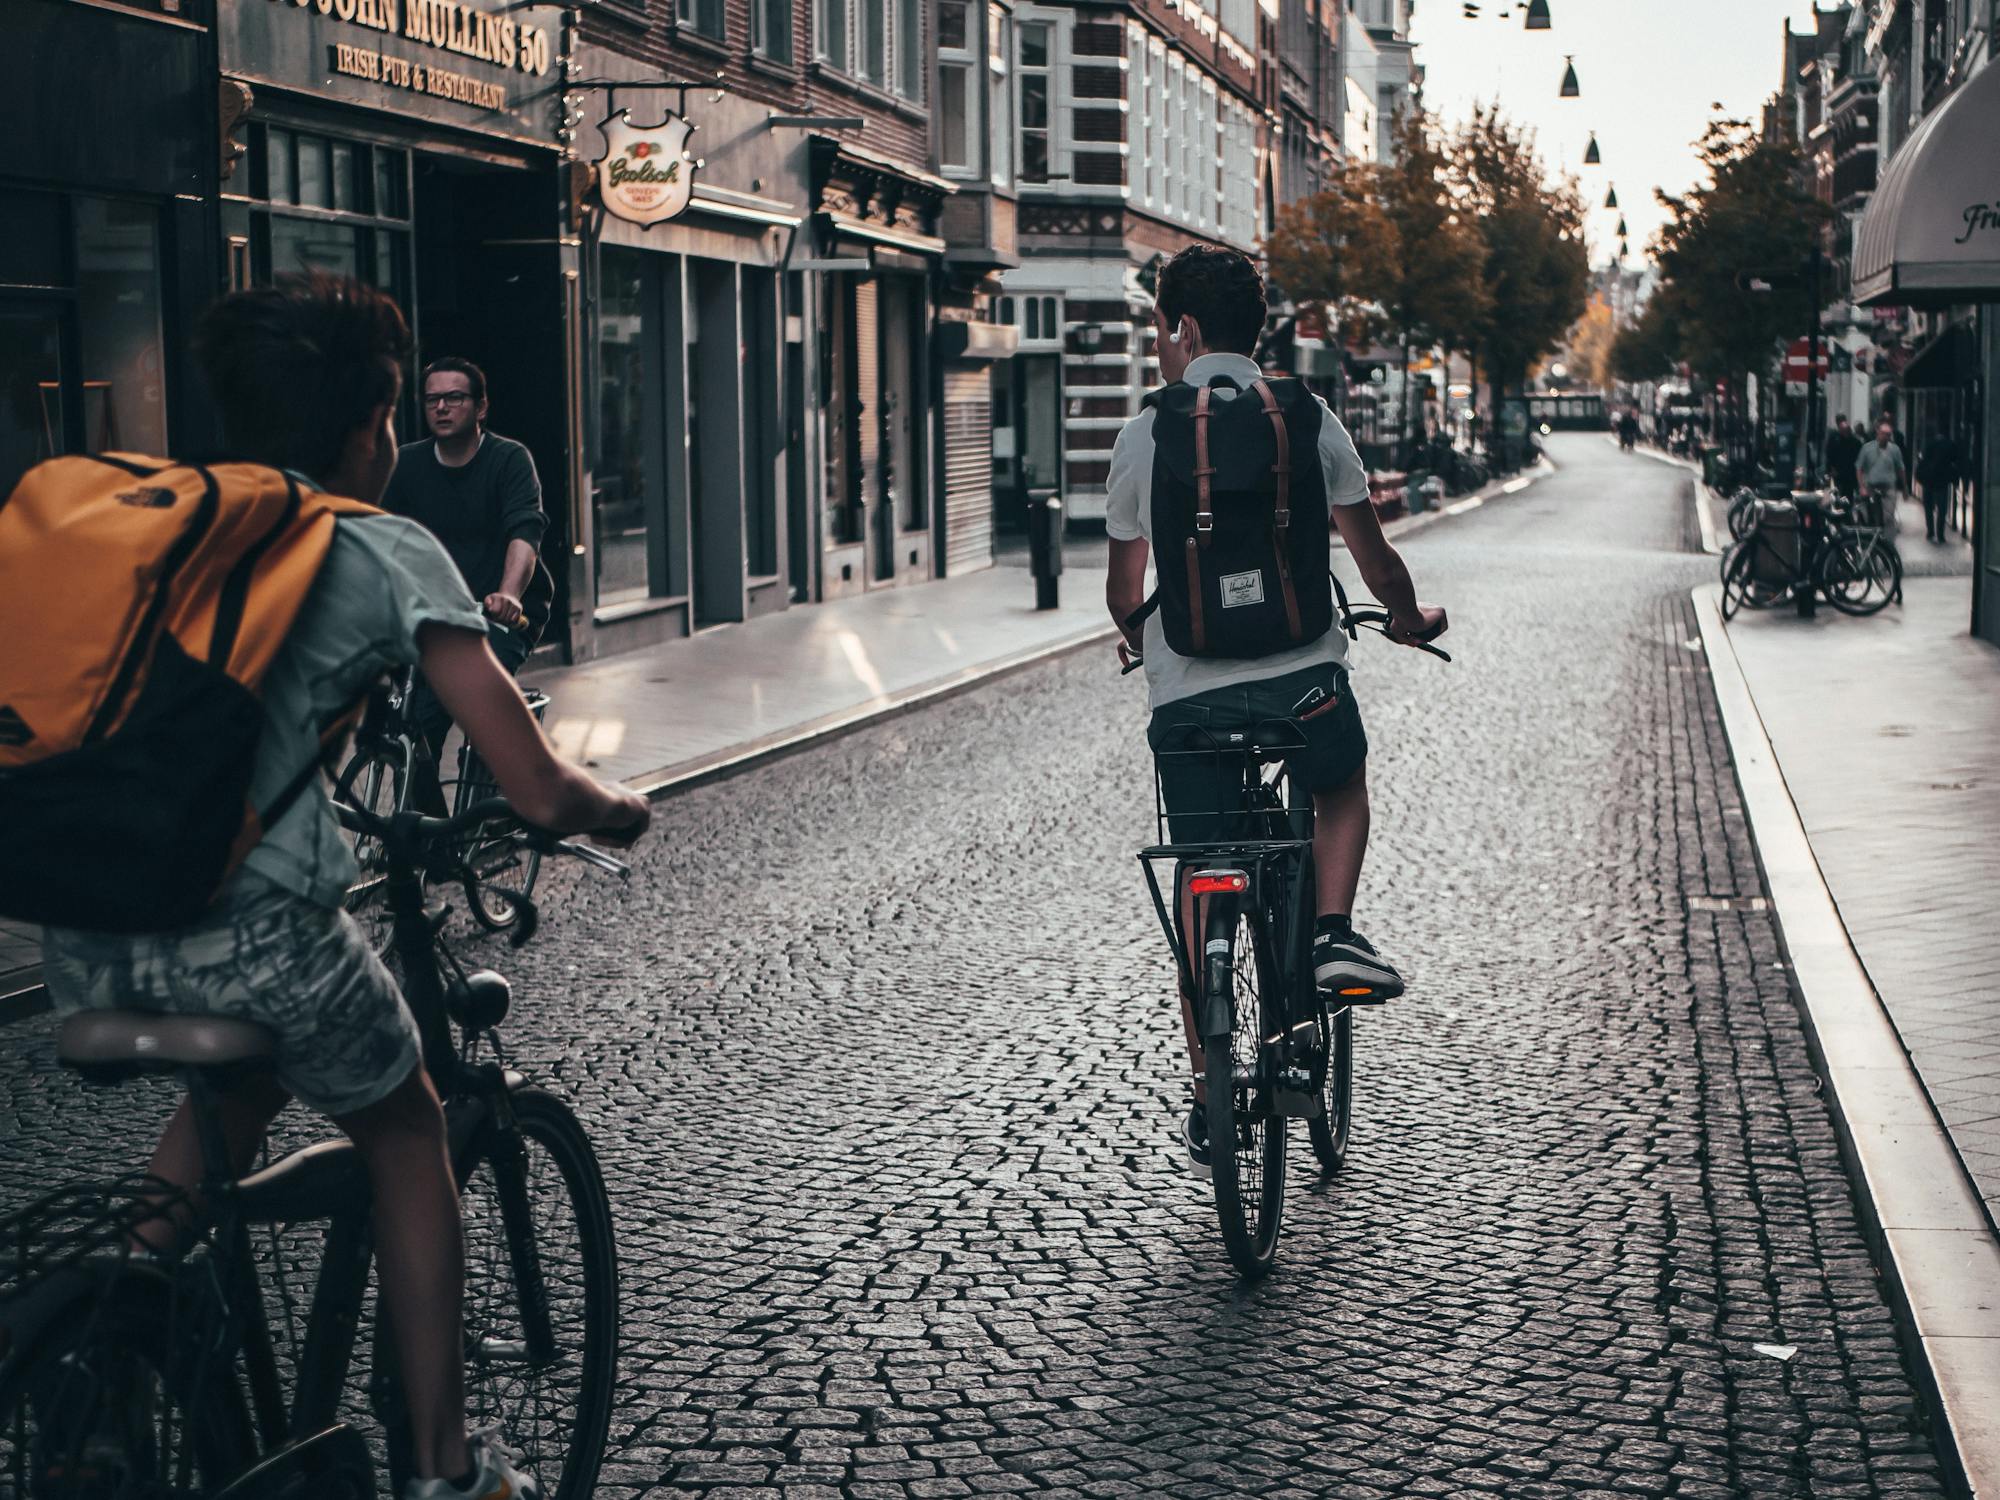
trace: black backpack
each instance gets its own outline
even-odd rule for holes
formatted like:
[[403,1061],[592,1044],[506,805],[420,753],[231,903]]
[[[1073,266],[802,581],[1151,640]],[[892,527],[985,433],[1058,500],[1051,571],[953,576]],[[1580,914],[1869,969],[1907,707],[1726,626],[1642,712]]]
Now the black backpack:
[[1273,655],[1319,639],[1333,627],[1335,615],[1330,565],[1330,513],[1318,451],[1322,407],[1296,379],[1257,380],[1241,390],[1225,379],[1201,388],[1177,382],[1145,397],[1156,408],[1151,503],[1157,589],[1131,623],[1158,609],[1167,646],[1184,657],[1246,659]]

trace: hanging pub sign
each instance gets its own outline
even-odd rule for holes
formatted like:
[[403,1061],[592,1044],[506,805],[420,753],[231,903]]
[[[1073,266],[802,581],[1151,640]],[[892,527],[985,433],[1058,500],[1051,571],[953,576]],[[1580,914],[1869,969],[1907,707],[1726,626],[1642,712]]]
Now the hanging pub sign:
[[674,219],[686,209],[690,199],[693,174],[699,162],[685,149],[694,126],[669,112],[657,126],[639,127],[632,123],[628,111],[620,110],[600,124],[607,149],[596,165],[600,198],[609,214],[644,227]]

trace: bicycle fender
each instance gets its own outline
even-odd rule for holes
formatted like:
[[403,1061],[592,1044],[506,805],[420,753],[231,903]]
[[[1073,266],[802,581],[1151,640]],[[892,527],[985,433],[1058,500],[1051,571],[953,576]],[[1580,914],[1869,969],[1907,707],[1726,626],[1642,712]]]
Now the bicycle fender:
[[1232,999],[1232,953],[1230,939],[1223,937],[1213,937],[1207,940],[1204,958],[1204,977],[1199,1018],[1200,1031],[1203,1038],[1226,1037],[1233,1032]]
[[0,1305],[0,1391],[6,1390],[17,1368],[33,1355],[45,1330],[71,1316],[86,1317],[89,1305],[110,1294],[119,1280],[127,1276],[150,1283],[147,1293],[164,1297],[170,1295],[171,1281],[164,1270],[109,1251],[103,1255],[56,1271],[35,1281]]

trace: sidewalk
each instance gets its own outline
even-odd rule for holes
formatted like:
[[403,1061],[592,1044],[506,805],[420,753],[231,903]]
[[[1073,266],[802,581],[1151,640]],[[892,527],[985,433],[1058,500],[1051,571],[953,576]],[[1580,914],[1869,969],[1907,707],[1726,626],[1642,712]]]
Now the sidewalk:
[[1865,1213],[1875,1220],[1879,1264],[1897,1291],[1906,1339],[1960,1456],[1972,1494],[2000,1494],[2000,1062],[2000,924],[1992,913],[2000,853],[2000,653],[1969,635],[1969,549],[1924,547],[1920,519],[1905,553],[1961,576],[1908,578],[1903,606],[1860,621],[1823,610],[1810,622],[1787,610],[1742,614],[1723,627],[1713,584],[1697,591],[1698,612],[1747,806]]

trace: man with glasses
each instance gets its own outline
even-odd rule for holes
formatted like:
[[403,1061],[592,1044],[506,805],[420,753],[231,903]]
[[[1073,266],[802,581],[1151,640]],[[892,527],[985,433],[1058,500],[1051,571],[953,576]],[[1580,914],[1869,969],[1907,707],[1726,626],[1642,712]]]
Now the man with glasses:
[[[382,505],[389,511],[416,520],[436,536],[483,607],[493,653],[510,672],[517,672],[539,638],[553,599],[553,581],[540,562],[539,550],[546,523],[536,465],[525,445],[485,429],[488,406],[486,378],[478,366],[463,358],[447,357],[432,361],[423,372],[420,401],[431,438],[404,445]],[[412,720],[430,751],[431,763],[419,767],[411,790],[418,808],[442,815],[445,809],[435,770],[452,719],[427,684],[419,680],[410,707]]]

